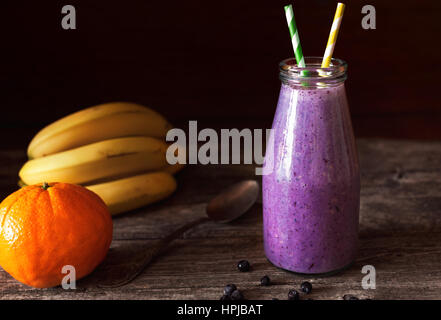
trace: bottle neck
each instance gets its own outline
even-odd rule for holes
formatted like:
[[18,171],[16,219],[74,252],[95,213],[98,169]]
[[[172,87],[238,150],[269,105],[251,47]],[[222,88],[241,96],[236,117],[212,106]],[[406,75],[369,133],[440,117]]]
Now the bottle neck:
[[297,87],[305,89],[309,88],[314,89],[333,87],[343,84],[347,77],[347,64],[343,60],[337,59],[332,59],[331,62],[330,67],[326,68],[321,68],[321,62],[322,58],[318,57],[305,57],[306,68],[298,67],[294,58],[284,60],[279,64],[280,70],[279,77],[282,82],[293,87]]

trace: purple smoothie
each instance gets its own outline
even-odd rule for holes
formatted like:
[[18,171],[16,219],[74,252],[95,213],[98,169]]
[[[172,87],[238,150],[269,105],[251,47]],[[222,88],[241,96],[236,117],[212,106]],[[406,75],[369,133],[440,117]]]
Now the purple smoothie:
[[265,166],[273,166],[272,173],[263,176],[264,247],[267,258],[275,265],[281,268],[299,273],[318,274],[336,271],[348,265],[355,259],[358,243],[359,203],[360,185],[359,166],[343,80],[341,83],[328,87],[305,87],[282,83],[278,104],[273,123],[273,144],[268,146]]

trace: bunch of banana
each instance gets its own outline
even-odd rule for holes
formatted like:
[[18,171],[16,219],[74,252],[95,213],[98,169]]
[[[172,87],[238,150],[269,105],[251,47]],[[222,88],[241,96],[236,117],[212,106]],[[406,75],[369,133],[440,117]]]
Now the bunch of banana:
[[21,186],[45,182],[60,182],[80,184],[97,193],[108,206],[112,214],[116,214],[134,209],[167,198],[176,188],[176,181],[172,175],[181,169],[182,165],[167,165],[165,154],[168,146],[164,140],[167,131],[173,127],[163,116],[149,108],[136,104],[119,102],[99,105],[74,113],[51,124],[40,131],[32,140],[28,148],[29,161],[24,164],[19,173]]

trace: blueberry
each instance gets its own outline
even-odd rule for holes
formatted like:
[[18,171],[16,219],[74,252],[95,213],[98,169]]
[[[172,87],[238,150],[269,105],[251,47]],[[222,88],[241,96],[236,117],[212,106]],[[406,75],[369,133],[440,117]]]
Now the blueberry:
[[343,300],[359,300],[356,296],[350,295],[344,295],[343,298]]
[[291,289],[288,293],[288,300],[299,300],[299,292],[297,290],[293,289]]
[[262,286],[269,286],[271,281],[270,282],[270,278],[266,275],[263,277],[262,277],[260,281]]
[[311,293],[312,289],[312,284],[309,282],[306,281],[301,284],[301,291],[307,294]]
[[232,292],[231,296],[231,300],[244,300],[244,298],[242,294],[239,290],[236,290]]
[[246,260],[242,260],[238,262],[237,266],[239,270],[239,271],[244,272],[245,272],[249,271],[250,267],[250,265],[248,261]]
[[229,296],[233,293],[232,292],[236,290],[237,288],[235,284],[229,284],[225,286],[224,291],[224,295]]
[[221,301],[230,300],[231,300],[230,296],[226,295],[223,295],[220,299]]

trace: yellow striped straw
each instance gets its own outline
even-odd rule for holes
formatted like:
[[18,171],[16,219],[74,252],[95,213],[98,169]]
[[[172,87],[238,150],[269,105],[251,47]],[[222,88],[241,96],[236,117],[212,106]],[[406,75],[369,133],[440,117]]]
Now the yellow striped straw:
[[343,16],[345,5],[342,3],[338,3],[331,29],[326,48],[324,56],[322,61],[321,68],[327,68],[331,65],[330,64],[338,34]]

